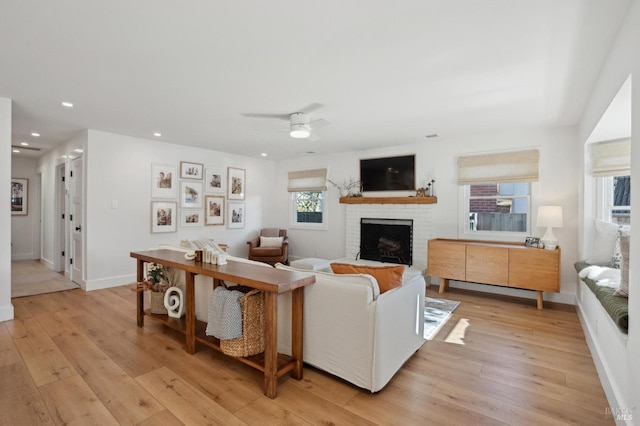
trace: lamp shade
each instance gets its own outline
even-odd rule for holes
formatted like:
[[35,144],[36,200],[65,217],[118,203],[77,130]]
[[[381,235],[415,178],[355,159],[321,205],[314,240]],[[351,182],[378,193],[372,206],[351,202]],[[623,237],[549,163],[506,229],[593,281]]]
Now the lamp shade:
[[537,227],[544,227],[559,228],[563,227],[563,221],[562,206],[539,206],[538,210],[537,219]]

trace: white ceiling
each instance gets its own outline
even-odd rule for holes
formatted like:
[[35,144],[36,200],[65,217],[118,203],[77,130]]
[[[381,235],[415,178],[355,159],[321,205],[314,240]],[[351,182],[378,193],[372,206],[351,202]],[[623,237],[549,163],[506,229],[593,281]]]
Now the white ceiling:
[[[266,152],[272,160],[310,152],[326,153],[412,143],[437,143],[424,137],[435,132],[443,139],[510,128],[544,128],[576,124],[630,0],[476,0],[324,1],[276,0],[259,2],[223,1],[112,0],[107,2],[84,0],[37,1],[31,0],[3,0],[0,6],[0,96],[13,99],[13,143],[27,142],[45,150],[86,128],[151,139],[155,131],[163,134],[158,140],[253,156]],[[324,118],[332,124],[317,131],[321,141],[295,140],[288,136],[285,119],[246,117],[245,113],[286,114],[302,110],[307,106],[315,106],[310,119]],[[75,103],[72,109],[61,107],[62,100]],[[29,135],[34,131],[41,133],[38,139]]]

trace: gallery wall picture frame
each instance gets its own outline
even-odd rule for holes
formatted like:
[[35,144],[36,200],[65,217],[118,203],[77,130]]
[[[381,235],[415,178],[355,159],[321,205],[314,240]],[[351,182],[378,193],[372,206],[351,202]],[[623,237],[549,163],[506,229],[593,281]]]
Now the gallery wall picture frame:
[[203,208],[203,186],[202,182],[186,181],[184,180],[180,182],[180,208]]
[[155,198],[176,199],[178,191],[177,166],[164,164],[152,163],[151,166],[151,198]]
[[246,182],[246,170],[238,168],[228,167],[227,192],[227,200],[245,200]]
[[176,202],[158,201],[151,201],[151,233],[161,233],[176,232],[177,228],[176,223],[178,219],[177,204]]
[[180,179],[193,179],[202,180],[203,178],[204,168],[203,164],[191,162],[181,161],[180,164]]
[[228,228],[245,228],[245,218],[246,214],[244,202],[228,202]]
[[199,227],[203,226],[204,218],[202,209],[181,209],[180,212],[180,227]]
[[205,196],[205,225],[224,225],[225,221],[225,205],[224,207],[225,201],[224,196]]
[[28,179],[24,178],[11,178],[11,215],[28,215],[28,200],[29,194],[28,189]]
[[205,168],[205,192],[212,194],[225,194],[225,178],[224,169],[210,168]]

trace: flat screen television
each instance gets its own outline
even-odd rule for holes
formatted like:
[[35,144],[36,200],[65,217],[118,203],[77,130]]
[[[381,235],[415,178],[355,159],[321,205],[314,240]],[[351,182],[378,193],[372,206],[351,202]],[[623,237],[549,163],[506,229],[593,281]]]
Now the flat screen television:
[[363,191],[382,191],[405,190],[415,190],[415,155],[380,158],[364,159],[360,159],[360,180],[362,185]]

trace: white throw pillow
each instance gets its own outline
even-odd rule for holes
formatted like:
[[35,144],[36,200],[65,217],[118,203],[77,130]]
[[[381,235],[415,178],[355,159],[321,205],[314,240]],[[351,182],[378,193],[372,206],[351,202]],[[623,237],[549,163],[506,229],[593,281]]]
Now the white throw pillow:
[[594,225],[594,232],[589,256],[587,262],[594,265],[605,266],[609,266],[610,265],[616,249],[616,241],[618,237],[618,225],[599,220],[595,220]]
[[283,239],[283,237],[266,237],[260,236],[260,247],[282,247]]
[[629,257],[630,235],[630,228],[621,228],[619,232],[620,236],[620,245],[621,259],[620,274],[621,272],[620,285],[613,295],[624,297],[628,297],[629,291]]

